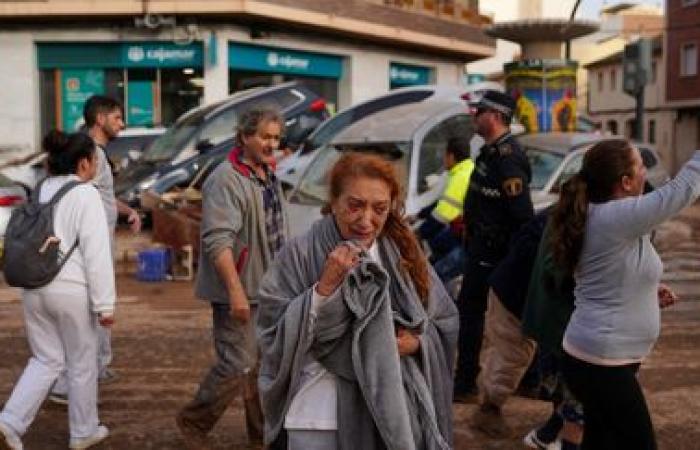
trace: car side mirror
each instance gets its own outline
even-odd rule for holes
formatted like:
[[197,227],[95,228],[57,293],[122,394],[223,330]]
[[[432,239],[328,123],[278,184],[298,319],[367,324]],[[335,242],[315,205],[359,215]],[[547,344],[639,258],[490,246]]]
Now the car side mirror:
[[198,142],[195,148],[200,153],[205,153],[213,148],[214,146],[209,139],[205,139]]

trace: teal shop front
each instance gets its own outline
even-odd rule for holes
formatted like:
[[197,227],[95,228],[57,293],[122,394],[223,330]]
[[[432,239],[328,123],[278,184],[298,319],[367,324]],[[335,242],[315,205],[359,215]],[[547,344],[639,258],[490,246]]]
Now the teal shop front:
[[125,120],[128,126],[151,126],[172,124],[181,114],[198,105],[202,96],[204,51],[201,43],[179,45],[172,42],[144,42],[36,43],[37,58],[41,81],[42,113],[42,133],[55,127],[74,132],[82,123],[82,110],[85,100],[95,94],[109,95],[121,101],[125,107]]
[[296,80],[302,83],[322,97],[326,99],[329,109],[334,112],[337,104],[339,79],[343,77],[343,57],[338,55],[298,50],[294,49],[229,42],[228,49],[229,75],[229,89],[231,93],[251,87],[271,85],[286,81]]
[[429,67],[391,62],[389,69],[389,79],[390,89],[412,86],[430,84],[435,82],[434,68]]

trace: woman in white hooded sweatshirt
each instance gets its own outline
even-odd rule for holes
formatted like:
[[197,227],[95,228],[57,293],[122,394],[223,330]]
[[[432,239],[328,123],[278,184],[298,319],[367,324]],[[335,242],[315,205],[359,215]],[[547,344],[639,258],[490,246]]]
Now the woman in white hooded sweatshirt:
[[[109,430],[99,423],[97,409],[97,330],[99,326],[109,327],[113,322],[115,290],[108,225],[99,194],[91,183],[83,183],[69,190],[54,207],[54,231],[59,240],[60,249],[65,255],[77,239],[78,245],[58,274],[49,284],[37,289],[25,289],[22,294],[26,331],[32,355],[22,375],[0,414],[0,449],[22,450],[21,437],[28,429],[51,387],[63,369],[67,370],[69,382],[69,423],[70,433],[69,448],[74,449],[85,449],[105,439]],[[39,187],[39,202],[48,202],[65,183],[73,180],[88,181],[95,175],[97,162],[94,144],[91,138],[82,134],[65,134],[53,130],[43,140],[44,149],[49,152],[48,163],[49,176]]]

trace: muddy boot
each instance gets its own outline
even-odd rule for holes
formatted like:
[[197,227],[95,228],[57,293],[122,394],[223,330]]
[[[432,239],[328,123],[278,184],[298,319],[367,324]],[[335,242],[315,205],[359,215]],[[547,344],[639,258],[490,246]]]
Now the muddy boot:
[[179,430],[186,449],[191,450],[209,450],[209,443],[207,438],[207,434],[186,418],[181,410],[176,417],[176,423]]
[[200,385],[199,389],[194,399],[179,412],[176,420],[187,448],[191,450],[201,450],[209,448],[206,436],[212,429],[223,414],[228,406],[241,391],[243,387],[241,377],[236,377],[222,381],[213,371],[208,374]]
[[477,409],[472,417],[472,427],[480,431],[493,438],[507,438],[513,435],[512,431],[503,418],[500,407],[489,403],[484,403]]

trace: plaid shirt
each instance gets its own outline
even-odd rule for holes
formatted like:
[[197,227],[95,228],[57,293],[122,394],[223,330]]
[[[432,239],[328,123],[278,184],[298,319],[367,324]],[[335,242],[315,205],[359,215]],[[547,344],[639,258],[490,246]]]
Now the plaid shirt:
[[247,164],[242,158],[242,154],[239,154],[239,162],[247,166],[250,170],[251,178],[255,180],[262,189],[263,203],[265,214],[265,223],[268,240],[268,244],[271,255],[275,255],[284,245],[284,234],[283,230],[284,224],[281,200],[277,194],[277,189],[279,181],[269,167],[265,166],[266,178],[265,180],[259,177],[254,169]]

